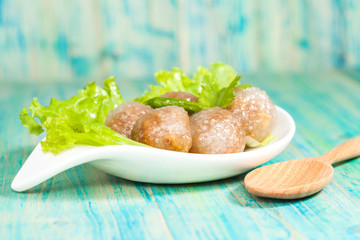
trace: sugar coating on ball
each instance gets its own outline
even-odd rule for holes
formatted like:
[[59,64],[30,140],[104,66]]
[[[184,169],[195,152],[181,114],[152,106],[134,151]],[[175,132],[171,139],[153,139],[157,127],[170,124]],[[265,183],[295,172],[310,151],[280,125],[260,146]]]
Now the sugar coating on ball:
[[152,110],[137,120],[131,134],[132,139],[139,142],[158,148],[177,151],[184,152],[188,152],[191,147],[192,142],[189,117],[186,111],[182,107],[172,106],[168,106]]
[[275,124],[276,118],[276,112],[275,107],[266,92],[256,87],[250,87],[245,89],[241,88],[235,88],[235,92],[236,96],[232,103],[227,109],[231,111],[240,121],[244,127],[247,136],[251,136],[252,137],[259,141],[261,141],[270,133],[273,128]]
[[239,120],[229,111],[218,107],[214,107],[197,113],[190,117],[190,124],[192,133],[193,143],[190,152],[195,153],[212,154],[235,153],[242,152],[245,147],[245,132]]
[[109,127],[115,131],[129,138],[131,137],[131,132],[134,125],[138,118],[152,110],[152,108],[141,103],[135,102],[127,102],[120,105],[113,110],[109,112],[107,116],[105,121],[105,125]]
[[179,91],[175,92],[168,92],[164,94],[163,94],[159,97],[171,98],[175,98],[190,101],[194,102],[198,102],[198,98],[194,95],[190,93],[186,92]]

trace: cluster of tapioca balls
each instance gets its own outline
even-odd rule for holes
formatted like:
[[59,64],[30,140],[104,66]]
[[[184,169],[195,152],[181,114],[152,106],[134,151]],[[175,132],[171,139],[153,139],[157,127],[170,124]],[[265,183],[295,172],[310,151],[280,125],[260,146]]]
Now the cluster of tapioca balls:
[[[247,88],[235,88],[235,98],[230,106],[225,109],[219,107],[215,107],[201,111],[189,116],[188,112],[181,107],[175,106],[170,106],[153,109],[149,106],[136,102],[127,102],[117,107],[108,114],[105,124],[117,132],[136,141],[158,148],[183,152],[210,154],[235,153],[244,151],[246,136],[250,136],[258,141],[262,141],[270,132],[275,124],[276,112],[273,103],[265,92],[256,87],[249,87]],[[171,97],[189,101],[198,102],[198,98],[190,93],[184,92],[168,92],[161,97]]]

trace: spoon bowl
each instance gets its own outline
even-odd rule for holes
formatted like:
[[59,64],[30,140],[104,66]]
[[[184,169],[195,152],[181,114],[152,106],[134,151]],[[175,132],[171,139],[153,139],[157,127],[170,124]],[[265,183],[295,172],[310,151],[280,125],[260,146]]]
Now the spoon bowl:
[[[276,163],[271,165],[258,168],[248,174],[245,179],[247,190],[254,195],[262,197],[283,198],[285,197],[290,198],[301,198],[315,193],[319,191],[329,183],[333,175],[334,170],[332,166],[326,163],[310,159],[300,159],[284,162]],[[279,177],[280,170],[282,174]]]
[[290,143],[295,131],[295,123],[289,114],[284,110],[276,106],[277,116],[276,124],[272,132],[277,138],[267,146],[246,150],[245,152],[228,154],[199,154],[178,152],[148,147],[125,145],[115,145],[99,147],[91,146],[81,146],[79,145],[55,155],[51,153],[43,153],[40,142],[35,148],[26,161],[14,179],[11,186],[14,191],[25,191],[68,169],[81,164],[88,164],[107,173],[130,180],[151,183],[173,184],[202,182],[226,178],[237,175],[268,161],[280,153]]
[[294,160],[276,163],[258,168],[247,174],[244,180],[246,189],[252,194],[256,196],[281,199],[294,199],[306,197],[320,191],[322,189],[330,182],[334,174],[334,170],[331,164],[353,158],[360,155],[360,137],[356,137],[337,146],[327,153],[318,157]]

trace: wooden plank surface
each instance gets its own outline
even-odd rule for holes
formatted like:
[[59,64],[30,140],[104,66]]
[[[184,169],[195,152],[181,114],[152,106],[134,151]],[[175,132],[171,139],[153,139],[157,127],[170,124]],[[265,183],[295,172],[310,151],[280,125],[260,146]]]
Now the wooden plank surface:
[[[66,238],[87,239],[236,239],[244,238],[259,239],[325,239],[360,239],[360,158],[336,166],[333,180],[324,190],[314,196],[298,201],[285,201],[255,198],[246,192],[243,183],[244,174],[225,180],[196,184],[170,185],[158,185],[132,182],[105,174],[88,166],[80,166],[67,171],[25,193],[15,193],[10,188],[11,181],[29,154],[40,138],[30,136],[22,127],[17,115],[23,107],[28,106],[32,98],[38,96],[40,102],[46,104],[50,97],[66,98],[75,93],[77,89],[82,87],[80,83],[34,84],[27,84],[4,83],[0,88],[0,239],[62,239]],[[303,74],[271,74],[263,73],[244,76],[243,82],[250,82],[266,90],[276,104],[287,110],[296,121],[297,131],[291,144],[278,156],[268,163],[322,154],[337,144],[354,136],[360,135],[360,73],[354,70],[340,71],[332,71]],[[118,82],[128,100],[143,90],[145,82],[127,81]]]

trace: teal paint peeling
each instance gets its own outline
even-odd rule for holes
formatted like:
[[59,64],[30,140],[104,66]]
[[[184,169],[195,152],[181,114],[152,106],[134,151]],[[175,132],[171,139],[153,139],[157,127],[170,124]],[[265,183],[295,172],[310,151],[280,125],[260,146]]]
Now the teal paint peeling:
[[21,52],[25,52],[26,50],[26,44],[25,37],[22,32],[18,31],[17,34],[17,39],[19,48]]
[[238,32],[239,33],[243,33],[245,31],[247,24],[247,20],[244,16],[240,16],[238,21],[237,21],[234,23],[230,23],[229,25],[229,29],[233,34]]
[[64,34],[59,34],[56,42],[54,47],[55,47],[57,54],[58,52],[59,60],[62,61],[66,61],[68,58],[69,53],[68,52],[68,43]]
[[158,28],[155,27],[148,24],[143,28],[147,33],[147,34],[151,35],[155,35],[159,37],[163,37],[167,38],[174,39],[175,35],[172,31],[166,31],[162,29]]
[[129,16],[130,12],[129,0],[123,0],[124,8],[124,12],[127,16],[128,14]]
[[309,43],[306,39],[302,39],[300,40],[299,41],[299,46],[304,49],[308,49],[310,46],[309,47]]
[[90,61],[83,57],[74,57],[69,61],[71,61],[71,65],[74,73],[75,75],[80,77],[81,76],[86,76],[87,74],[90,70]]
[[3,25],[3,9],[2,11],[3,8],[4,0],[0,0],[0,26]]
[[102,52],[101,57],[107,58],[108,57],[109,57],[115,60],[116,61],[119,57],[118,53],[117,55],[116,52],[116,43],[108,43],[104,48]]

